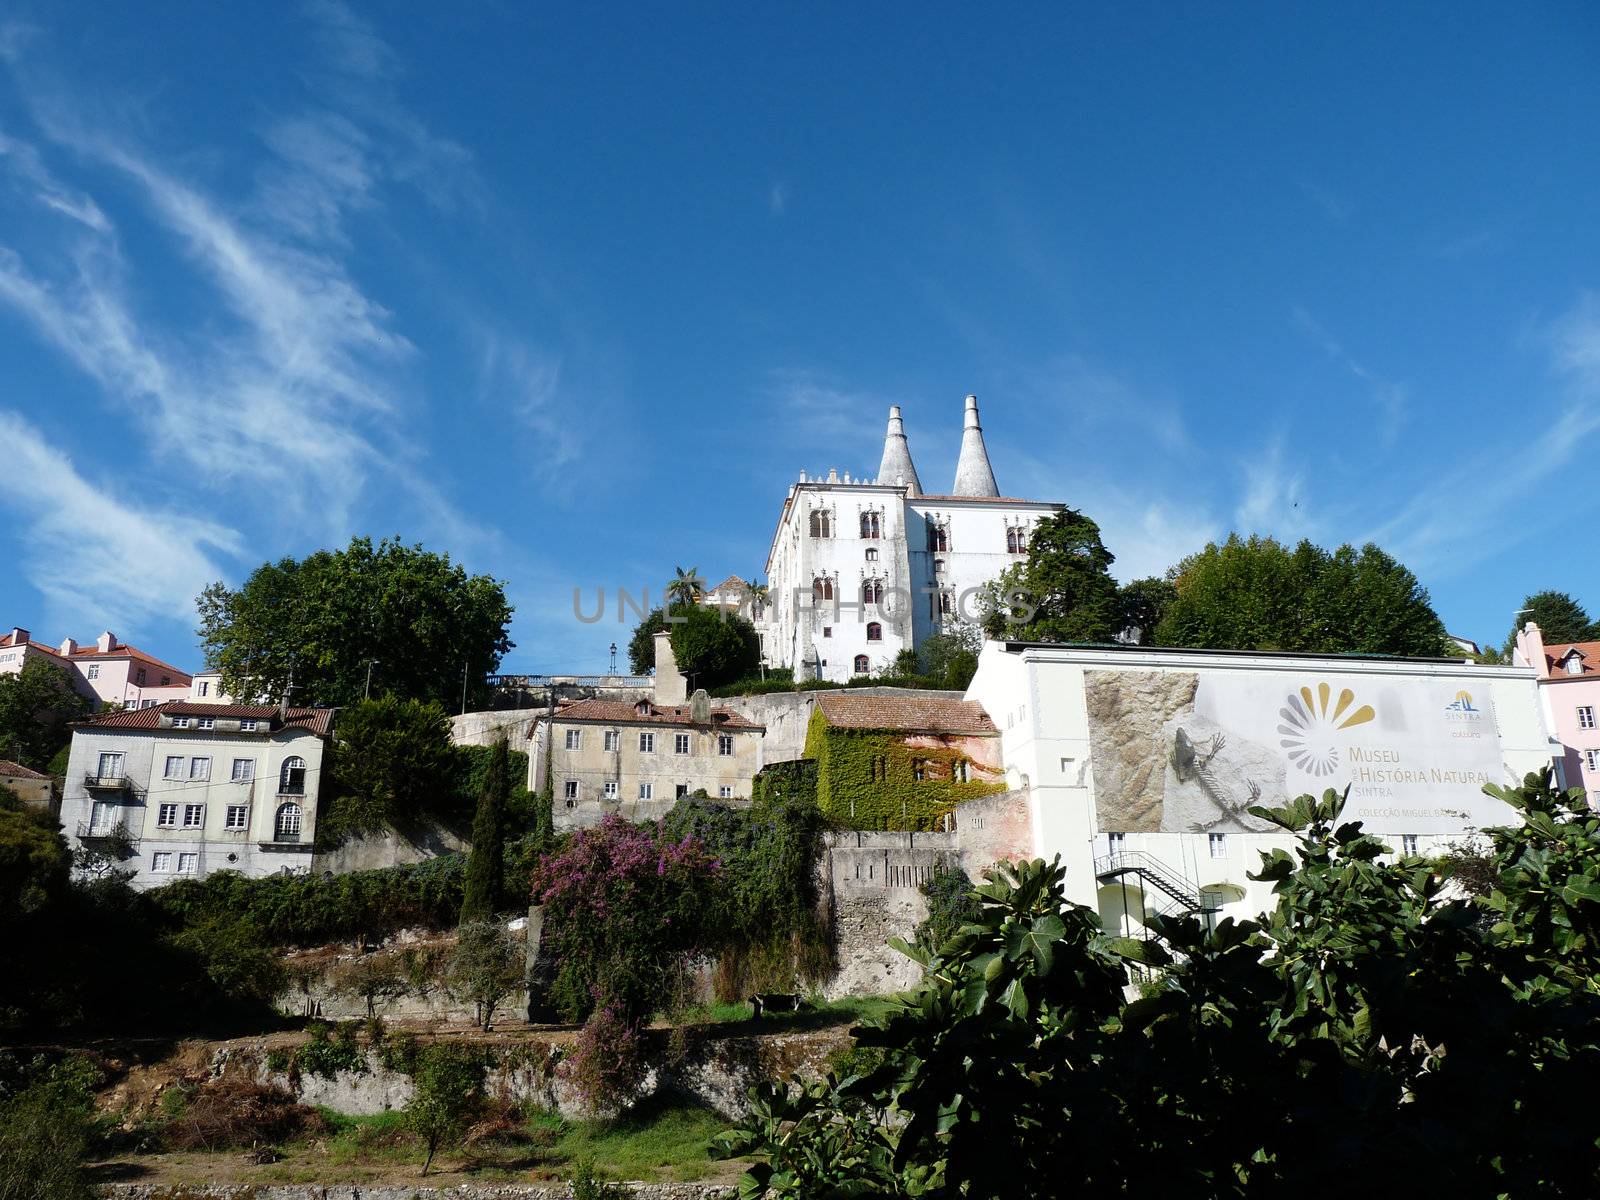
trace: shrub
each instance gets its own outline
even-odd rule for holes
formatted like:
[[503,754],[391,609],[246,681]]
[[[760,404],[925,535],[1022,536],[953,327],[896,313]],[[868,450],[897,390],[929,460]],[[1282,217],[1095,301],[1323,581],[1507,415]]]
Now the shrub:
[[210,1081],[190,1096],[182,1111],[161,1129],[161,1140],[169,1149],[213,1151],[273,1144],[328,1130],[327,1122],[315,1109],[299,1104],[287,1090],[233,1077]]
[[500,924],[479,920],[460,927],[456,952],[451,962],[449,977],[451,990],[457,997],[473,1001],[482,1030],[488,1031],[495,1011],[500,1002],[523,985],[526,977],[526,951],[523,942]]
[[931,949],[939,948],[962,927],[976,919],[980,910],[980,902],[973,890],[973,883],[961,866],[952,866],[940,861],[931,877],[918,888],[927,901],[929,914],[914,932],[918,942]]
[[625,1107],[635,1098],[644,1076],[644,1062],[641,1022],[626,1015],[620,1004],[612,1003],[596,1009],[577,1036],[571,1053],[562,1061],[561,1072],[591,1110],[598,1113],[612,1112]]
[[294,1052],[292,1069],[304,1074],[330,1079],[342,1072],[358,1074],[365,1073],[368,1066],[366,1053],[356,1040],[354,1021],[331,1026],[323,1022],[315,1022],[310,1027],[310,1039]]
[[458,1136],[479,1100],[484,1065],[482,1057],[468,1048],[448,1043],[434,1043],[418,1051],[414,1072],[415,1092],[403,1112],[407,1125],[425,1143],[426,1155],[421,1174],[426,1176],[437,1150]]
[[573,1200],[629,1200],[633,1193],[624,1185],[608,1182],[598,1175],[592,1159],[584,1158],[577,1163],[570,1184]]
[[489,765],[482,778],[473,825],[461,916],[462,922],[486,920],[495,913],[501,898],[504,874],[504,810],[509,790],[507,741],[503,736],[492,748]]
[[96,1193],[84,1165],[95,1128],[90,1076],[80,1063],[70,1060],[48,1068],[36,1063],[32,1082],[0,1104],[0,1200],[92,1200]]

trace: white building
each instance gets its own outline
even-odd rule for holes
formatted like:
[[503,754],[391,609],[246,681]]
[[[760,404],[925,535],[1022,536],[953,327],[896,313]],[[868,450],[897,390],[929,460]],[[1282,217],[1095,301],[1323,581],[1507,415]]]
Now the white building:
[[987,456],[975,396],[965,398],[963,441],[950,494],[925,494],[909,451],[899,407],[891,407],[883,453],[876,480],[856,479],[832,469],[825,478],[808,479],[805,474],[789,489],[765,565],[769,583],[765,619],[758,624],[768,665],[794,668],[797,679],[819,678],[836,681],[886,670],[902,650],[918,648],[928,636],[980,616],[981,589],[1010,565],[1025,558],[1033,524],[1063,507],[1059,504],[1001,497]]
[[1272,908],[1271,886],[1249,880],[1264,851],[1293,841],[1246,810],[1350,785],[1345,820],[1358,820],[1400,852],[1427,854],[1478,829],[1516,821],[1515,810],[1483,794],[1483,783],[1516,781],[1552,760],[1532,670],[1455,661],[1142,648],[1084,649],[1049,644],[987,642],[967,698],[979,701],[1001,729],[1002,757],[1011,786],[1029,788],[1035,854],[1046,859],[1062,856],[1070,899],[1098,908],[1108,929],[1134,930],[1144,914],[1193,907],[1243,919]]
[[250,876],[306,872],[310,866],[324,754],[331,733],[334,710],[173,701],[150,708],[110,713],[88,719],[74,729],[61,810],[65,833],[81,846],[103,846],[120,831],[132,840],[136,853],[125,865],[136,869],[133,886],[146,889],[182,877],[200,877],[217,870],[234,870]]
[[192,675],[122,641],[111,631],[102,632],[92,645],[82,645],[68,637],[55,647],[32,640],[29,630],[16,627],[0,638],[0,673],[20,673],[27,660],[41,658],[65,672],[75,689],[95,706],[114,705],[125,708],[144,708],[189,696]]

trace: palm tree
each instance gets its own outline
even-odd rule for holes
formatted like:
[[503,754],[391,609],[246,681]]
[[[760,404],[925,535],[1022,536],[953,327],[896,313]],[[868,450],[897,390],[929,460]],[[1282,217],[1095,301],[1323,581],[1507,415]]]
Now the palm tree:
[[766,601],[769,594],[768,585],[750,579],[744,583],[751,601],[751,615],[753,619],[759,619],[763,614]]
[[681,566],[675,568],[675,575],[667,584],[665,589],[669,607],[675,604],[687,606],[693,604],[699,600],[704,590],[702,578],[698,575],[698,567],[692,567],[686,572]]

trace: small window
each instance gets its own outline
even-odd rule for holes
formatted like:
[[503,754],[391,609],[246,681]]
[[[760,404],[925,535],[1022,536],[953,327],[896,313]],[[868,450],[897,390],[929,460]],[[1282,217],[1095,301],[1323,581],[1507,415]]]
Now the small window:
[[146,669],[141,667],[136,669],[135,682],[137,686],[144,686],[146,682]]
[[1225,834],[1217,833],[1210,833],[1208,837],[1210,856],[1215,859],[1225,858],[1227,854],[1227,843]]
[[1578,723],[1581,729],[1589,730],[1596,728],[1595,713],[1593,706],[1582,706],[1577,709]]
[[1108,832],[1108,845],[1110,853],[1115,854],[1120,854],[1125,848],[1125,833],[1121,832]]
[[681,755],[686,755],[690,753],[690,735],[685,733],[679,733],[674,735],[674,753]]
[[178,853],[178,874],[193,874],[197,872],[198,860],[198,854],[193,852]]
[[918,758],[912,760],[912,772],[914,780],[919,781],[925,781],[928,776],[926,760]]
[[186,760],[184,756],[167,756],[165,760],[164,779],[179,780],[183,779],[185,774]]
[[722,734],[718,736],[718,752],[719,756],[730,757],[734,755],[734,737],[729,734]]
[[931,553],[941,553],[948,552],[949,540],[946,528],[940,525],[930,525],[927,532],[927,550]]
[[171,677],[168,675],[161,675],[161,686],[166,687],[171,685]]
[[184,811],[183,828],[188,829],[203,828],[205,807],[203,804],[185,804]]
[[192,723],[192,718],[185,716],[175,716],[173,719],[173,728],[185,729],[190,727]]
[[152,873],[170,873],[172,869],[172,860],[173,856],[171,852],[154,852],[152,859]]
[[873,512],[862,513],[860,522],[861,528],[861,537],[865,539],[879,539],[881,535],[881,521],[880,514]]
[[257,730],[258,726],[257,720],[248,718],[240,720],[240,730],[243,732],[253,732]]
[[232,760],[231,779],[235,782],[253,782],[255,759],[237,759]]
[[876,547],[868,547],[865,551],[865,561],[871,563],[875,563],[879,561],[879,553]]
[[210,776],[210,757],[192,757],[189,763],[189,780],[194,781],[208,781]]
[[653,785],[649,783],[641,783],[638,787],[638,799],[647,801],[653,799]]
[[1007,527],[1007,552],[1014,554],[1026,553],[1027,548],[1027,539],[1022,529],[1018,527]]
[[733,789],[731,786],[723,785],[718,787],[718,797],[721,799],[731,799],[733,796]]
[[197,728],[201,730],[209,730],[214,729],[215,723],[214,718],[208,717],[202,717],[197,719]]
[[686,797],[689,792],[689,788],[687,784],[677,784],[675,787],[675,798],[680,799]]
[[87,667],[86,676],[88,680],[95,680],[99,678],[100,672],[100,668],[98,664],[92,664]]
[[954,610],[954,597],[952,592],[948,590],[940,591],[939,598],[939,610],[942,615],[951,615]]
[[620,747],[620,733],[615,730],[606,730],[603,736],[603,749],[606,751],[617,751]]
[[1586,768],[1590,771],[1594,771],[1600,768],[1600,750],[1592,749],[1587,749],[1583,751]]
[[564,782],[564,798],[568,800],[575,800],[578,798],[579,788],[578,782],[573,780],[568,780]]
[[854,674],[859,675],[864,675],[868,673],[870,669],[869,660],[866,655],[858,655],[854,657],[853,670]]
[[575,751],[581,749],[581,730],[574,729],[570,729],[565,732],[565,749],[569,751]]
[[1401,850],[1402,854],[1408,857],[1414,857],[1418,855],[1418,835],[1414,834],[1401,834]]
[[831,577],[825,576],[814,577],[812,588],[813,600],[830,600],[834,599],[833,582]]
[[117,780],[123,778],[123,769],[124,755],[119,752],[100,753],[98,761],[98,778],[102,780]]
[[882,582],[875,579],[864,581],[862,588],[862,604],[867,605],[875,605],[882,603],[884,592]]
[[638,740],[638,748],[641,753],[650,753],[654,752],[655,746],[655,735],[652,733],[640,732]]
[[970,782],[970,769],[968,760],[962,759],[957,759],[952,766],[952,781],[963,783]]
[[226,812],[225,828],[230,831],[238,831],[247,828],[248,822],[248,807],[243,805],[229,805]]
[[203,681],[198,683],[197,690],[197,694],[201,697],[206,697],[209,693],[209,682]]
[[178,805],[174,803],[162,803],[158,809],[158,827],[165,828],[175,828],[177,823]]
[[868,622],[866,629],[866,639],[870,642],[882,641],[882,625],[878,622]]
[[284,803],[277,811],[274,824],[274,836],[276,841],[285,842],[298,842],[300,838],[302,811],[299,805],[294,803]]
[[609,780],[604,783],[604,797],[608,800],[614,800],[618,798],[619,790],[618,782],[614,780]]

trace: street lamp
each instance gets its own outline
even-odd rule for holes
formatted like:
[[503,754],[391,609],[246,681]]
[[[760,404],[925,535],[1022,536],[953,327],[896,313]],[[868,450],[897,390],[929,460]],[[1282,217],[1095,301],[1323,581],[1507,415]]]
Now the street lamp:
[[609,673],[614,676],[616,673],[616,663],[618,648],[616,642],[611,642],[609,649],[610,660],[609,669]]

